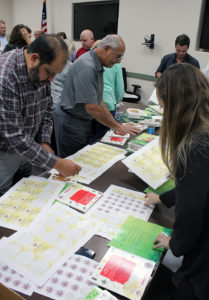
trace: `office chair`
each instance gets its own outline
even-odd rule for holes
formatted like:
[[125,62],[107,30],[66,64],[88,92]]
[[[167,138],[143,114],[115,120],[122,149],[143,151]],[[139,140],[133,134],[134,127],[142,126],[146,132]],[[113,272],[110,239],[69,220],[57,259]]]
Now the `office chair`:
[[125,93],[123,97],[123,101],[134,103],[139,102],[141,98],[140,94],[138,93],[137,92],[138,89],[142,87],[139,85],[133,84],[131,85],[135,88],[133,88],[133,92],[127,90],[127,79],[126,68],[123,67],[122,70],[123,74],[124,86]]

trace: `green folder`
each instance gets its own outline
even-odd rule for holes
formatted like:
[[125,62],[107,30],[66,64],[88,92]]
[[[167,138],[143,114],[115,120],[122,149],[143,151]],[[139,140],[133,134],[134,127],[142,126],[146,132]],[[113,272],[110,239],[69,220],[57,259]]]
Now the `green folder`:
[[144,192],[147,193],[153,192],[159,195],[160,195],[166,192],[171,190],[171,189],[175,188],[175,181],[171,178],[168,180],[159,187],[156,190],[151,187],[150,186],[145,189]]
[[152,247],[154,246],[153,242],[159,234],[163,232],[170,236],[172,230],[137,218],[129,216],[116,233],[115,237],[109,242],[108,246],[116,247],[125,251],[131,253],[158,263],[162,253],[164,249],[160,248],[153,250]]

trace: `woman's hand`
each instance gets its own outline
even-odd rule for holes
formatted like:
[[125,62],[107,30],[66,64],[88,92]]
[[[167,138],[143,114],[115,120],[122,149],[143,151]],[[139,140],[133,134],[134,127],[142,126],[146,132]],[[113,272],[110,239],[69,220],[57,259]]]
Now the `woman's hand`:
[[31,42],[31,40],[30,35],[27,30],[26,28],[21,28],[20,30],[23,38],[27,44],[28,46]]
[[152,192],[145,195],[146,202],[144,204],[145,206],[154,205],[158,203],[162,203],[159,197],[159,195],[155,194],[157,193]]
[[156,245],[152,247],[152,249],[156,249],[160,247],[164,247],[164,248],[168,249],[170,248],[169,243],[169,242],[171,238],[172,237],[170,237],[166,234],[164,233],[162,233],[158,235],[156,239],[155,239],[153,243]]

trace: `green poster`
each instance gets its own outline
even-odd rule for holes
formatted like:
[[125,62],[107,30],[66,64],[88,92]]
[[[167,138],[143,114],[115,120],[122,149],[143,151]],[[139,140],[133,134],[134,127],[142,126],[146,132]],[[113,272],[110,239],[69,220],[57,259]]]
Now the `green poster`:
[[154,192],[159,195],[160,195],[166,192],[171,190],[171,189],[175,188],[175,182],[174,180],[170,178],[171,179],[169,179],[159,187],[156,190],[151,187],[150,186],[145,189],[144,192],[147,193]]
[[116,233],[115,237],[109,242],[108,246],[115,247],[134,254],[158,263],[163,250],[161,247],[155,250],[152,249],[153,245],[153,242],[158,235],[163,232],[169,235],[171,234],[171,229],[164,227],[148,222],[142,220],[131,216],[129,216],[120,228]]

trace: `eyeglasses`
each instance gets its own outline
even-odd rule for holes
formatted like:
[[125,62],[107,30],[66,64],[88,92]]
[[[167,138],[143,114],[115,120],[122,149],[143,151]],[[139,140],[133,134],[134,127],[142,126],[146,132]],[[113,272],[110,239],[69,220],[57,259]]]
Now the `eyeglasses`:
[[123,56],[121,55],[115,55],[115,59],[118,61],[121,61],[123,58]]

